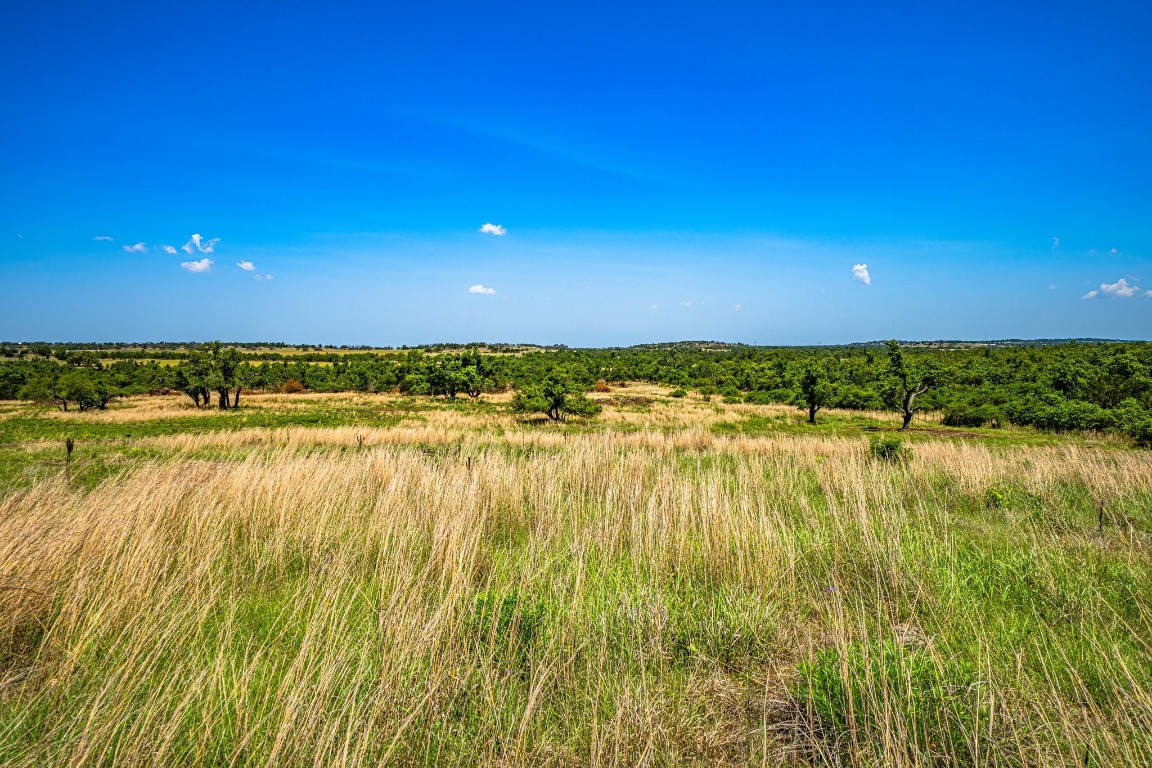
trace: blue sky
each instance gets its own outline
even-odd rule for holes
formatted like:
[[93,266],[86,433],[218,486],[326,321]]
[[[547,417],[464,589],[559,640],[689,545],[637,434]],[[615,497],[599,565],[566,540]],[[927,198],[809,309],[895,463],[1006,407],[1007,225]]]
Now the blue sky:
[[5,3],[0,19],[0,338],[11,340],[229,340],[392,345],[476,340],[606,346],[693,338],[772,344],[831,343],[876,339],[1095,337],[1152,338],[1152,10],[1147,2],[1009,4],[533,3],[279,4],[47,3]]

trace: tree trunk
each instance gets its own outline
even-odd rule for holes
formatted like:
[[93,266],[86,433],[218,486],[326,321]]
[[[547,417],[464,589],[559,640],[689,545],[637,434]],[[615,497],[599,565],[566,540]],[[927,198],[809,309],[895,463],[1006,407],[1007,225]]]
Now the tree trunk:
[[219,398],[219,409],[225,410],[229,408],[229,390],[226,388],[222,388],[217,390]]
[[908,410],[903,413],[903,423],[900,431],[906,431],[910,428],[910,424],[913,417],[913,410]]
[[816,424],[816,414],[819,406],[815,406],[809,405],[809,424]]
[[232,404],[233,409],[239,407],[241,391],[242,387],[238,386],[235,393]]

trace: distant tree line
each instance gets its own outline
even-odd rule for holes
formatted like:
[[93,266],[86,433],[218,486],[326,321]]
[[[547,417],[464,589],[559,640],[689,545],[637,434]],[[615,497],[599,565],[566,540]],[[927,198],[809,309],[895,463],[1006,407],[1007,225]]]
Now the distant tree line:
[[0,399],[28,399],[79,410],[106,408],[115,396],[166,390],[184,392],[198,406],[237,407],[244,391],[397,392],[415,396],[476,398],[487,392],[516,388],[521,394],[519,408],[545,402],[548,381],[561,382],[567,397],[590,390],[597,381],[646,381],[734,402],[791,404],[806,409],[812,421],[823,408],[890,410],[900,413],[906,426],[918,410],[940,411],[947,426],[976,427],[1015,424],[1050,430],[1092,430],[1121,432],[1146,442],[1152,441],[1152,343],[1079,343],[952,349],[889,344],[880,347],[778,348],[698,344],[674,344],[622,349],[503,349],[495,355],[489,348],[446,346],[438,350],[414,349],[403,351],[278,353],[264,345],[259,353],[217,343],[168,349],[118,349],[124,357],[109,357],[109,350],[46,348],[35,354],[0,359]]

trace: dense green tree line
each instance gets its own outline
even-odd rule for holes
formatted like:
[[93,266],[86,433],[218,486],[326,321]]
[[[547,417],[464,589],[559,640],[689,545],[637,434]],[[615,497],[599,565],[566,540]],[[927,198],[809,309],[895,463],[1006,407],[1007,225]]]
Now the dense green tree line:
[[683,344],[617,349],[544,349],[496,354],[474,347],[378,352],[279,354],[263,349],[259,354],[216,343],[161,350],[179,357],[158,361],[155,350],[118,351],[138,358],[101,362],[107,351],[49,348],[42,354],[0,360],[0,399],[31,399],[65,408],[104,408],[117,395],[174,389],[185,393],[199,406],[236,407],[244,391],[396,391],[413,395],[476,398],[484,392],[514,387],[524,395],[520,402],[539,401],[548,381],[561,382],[566,393],[590,390],[596,381],[641,381],[694,390],[732,402],[789,403],[805,408],[813,421],[822,408],[887,409],[902,413],[906,426],[918,409],[943,411],[946,425],[974,427],[1012,423],[1051,430],[1105,430],[1127,433],[1145,442],[1152,441],[1152,343],[1112,343],[946,349],[889,344],[885,347],[781,348]]

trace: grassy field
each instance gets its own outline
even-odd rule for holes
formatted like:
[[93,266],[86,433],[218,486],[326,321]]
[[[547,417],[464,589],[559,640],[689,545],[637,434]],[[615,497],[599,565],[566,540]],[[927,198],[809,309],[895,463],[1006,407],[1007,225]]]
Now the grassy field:
[[[1152,764],[1152,453],[1103,436],[1057,436],[1022,430],[949,430],[930,418],[919,422],[893,458],[878,457],[869,439],[895,435],[893,414],[825,413],[813,428],[792,408],[669,399],[662,388],[632,386],[601,395],[602,417],[559,425],[515,417],[504,395],[451,403],[386,395],[248,396],[239,412],[197,411],[186,397],[138,398],[101,413],[67,414],[0,403],[0,764],[7,766],[617,765],[1108,766]],[[64,438],[78,443],[70,465],[65,465]]]

